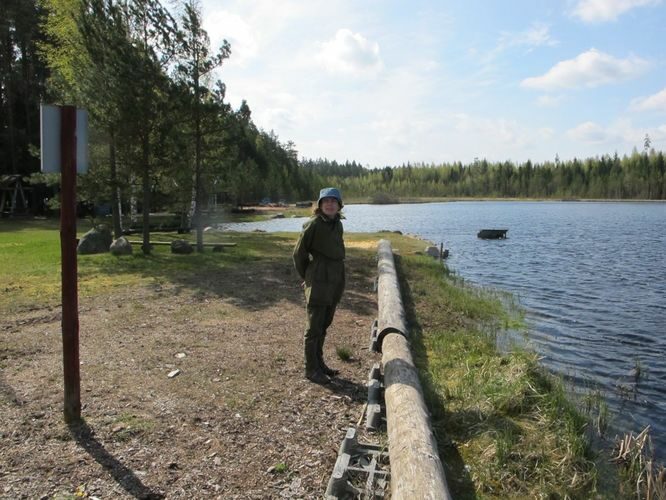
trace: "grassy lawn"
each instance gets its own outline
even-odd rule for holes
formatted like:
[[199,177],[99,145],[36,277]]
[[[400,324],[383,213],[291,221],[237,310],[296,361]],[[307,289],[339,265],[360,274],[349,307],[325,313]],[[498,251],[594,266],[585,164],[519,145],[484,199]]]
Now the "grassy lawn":
[[[378,239],[387,237],[392,242],[400,275],[415,360],[419,368],[449,486],[455,498],[598,498],[597,473],[585,436],[587,423],[568,402],[560,384],[541,369],[535,355],[511,347],[502,353],[497,350],[498,339],[507,328],[518,328],[521,323],[520,315],[512,313],[499,297],[489,295],[467,286],[449,274],[441,264],[417,253],[424,248],[424,242],[393,233],[365,234],[347,233],[345,239],[350,255],[356,259],[353,273],[374,277],[373,259]],[[96,296],[111,288],[140,286],[171,282],[185,283],[190,276],[200,279],[203,268],[222,277],[221,270],[238,268],[254,262],[287,262],[297,235],[290,233],[206,233],[206,242],[232,242],[238,244],[218,253],[207,250],[204,254],[172,255],[168,246],[156,246],[151,256],[143,256],[136,246],[134,255],[118,257],[108,254],[79,256],[79,295]],[[17,313],[28,309],[54,306],[60,303],[60,255],[58,221],[4,221],[0,221],[0,274],[3,290],[0,314]],[[172,233],[152,233],[153,240],[168,241],[182,236]],[[80,222],[80,233],[84,233],[89,224]]]
[[[95,295],[111,287],[153,283],[193,274],[204,267],[218,269],[256,260],[284,259],[286,253],[293,245],[295,235],[283,234],[260,235],[249,233],[207,234],[205,242],[236,242],[236,247],[226,247],[223,253],[208,252],[186,256],[171,254],[169,246],[155,246],[150,256],[144,256],[136,245],[132,256],[117,257],[109,254],[78,256],[79,296]],[[14,312],[29,308],[60,304],[60,241],[58,221],[37,221],[27,223],[20,221],[3,221],[0,225],[0,267],[5,299],[0,306],[0,312]],[[184,237],[174,233],[151,233],[151,241],[170,241]],[[88,230],[87,221],[79,221],[78,228],[79,236]],[[135,235],[133,239],[141,239]]]

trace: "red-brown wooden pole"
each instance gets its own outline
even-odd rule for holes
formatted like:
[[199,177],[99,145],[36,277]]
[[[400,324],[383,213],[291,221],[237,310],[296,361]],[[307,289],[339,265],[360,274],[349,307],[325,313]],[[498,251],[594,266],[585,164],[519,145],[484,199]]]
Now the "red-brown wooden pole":
[[61,246],[62,294],[62,326],[64,385],[64,417],[66,422],[73,422],[79,420],[81,415],[80,390],[78,300],[77,283],[76,222],[76,107],[64,105],[61,109],[61,135],[60,139],[61,151],[61,226],[60,230]]

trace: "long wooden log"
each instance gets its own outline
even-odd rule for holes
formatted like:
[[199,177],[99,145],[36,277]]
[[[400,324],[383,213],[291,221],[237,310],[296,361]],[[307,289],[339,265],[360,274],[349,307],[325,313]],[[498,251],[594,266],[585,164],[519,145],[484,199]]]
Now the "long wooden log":
[[383,337],[388,333],[393,332],[398,332],[404,335],[408,335],[398,279],[390,241],[386,240],[380,240],[378,247],[378,335],[380,350]]
[[379,281],[378,285],[379,313],[378,323],[384,332],[382,344],[385,396],[391,470],[391,495],[393,499],[402,500],[424,499],[447,500],[451,498],[446,482],[444,470],[437,449],[417,372],[410,350],[407,336],[405,318],[390,242],[382,240],[379,245]]

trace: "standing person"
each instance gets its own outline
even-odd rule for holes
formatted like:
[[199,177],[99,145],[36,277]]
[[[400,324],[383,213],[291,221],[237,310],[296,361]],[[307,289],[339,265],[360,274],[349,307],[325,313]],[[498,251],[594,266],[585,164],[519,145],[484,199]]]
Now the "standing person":
[[305,375],[309,380],[318,384],[326,384],[330,382],[330,377],[337,375],[338,371],[328,367],[323,361],[323,346],[328,328],[332,323],[337,305],[341,298],[345,284],[345,270],[344,265],[345,251],[340,211],[343,206],[341,194],[338,189],[330,187],[321,189],[314,214],[305,224],[293,252],[293,261],[298,274],[304,281],[303,285],[305,290],[307,321],[304,339]]

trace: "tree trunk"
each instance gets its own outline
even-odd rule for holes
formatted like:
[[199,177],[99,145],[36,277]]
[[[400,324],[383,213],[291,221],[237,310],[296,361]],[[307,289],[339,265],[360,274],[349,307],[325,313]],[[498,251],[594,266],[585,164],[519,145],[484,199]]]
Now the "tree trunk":
[[203,239],[203,225],[201,209],[202,201],[202,196],[201,177],[200,166],[197,166],[195,174],[195,189],[196,195],[194,215],[194,221],[196,229],[196,244],[197,252],[204,252]]
[[129,201],[130,205],[130,227],[132,228],[136,227],[138,216],[137,198],[136,189],[136,178],[133,172],[130,175],[130,197]]
[[196,201],[196,189],[194,176],[193,175],[191,194],[191,198],[189,208],[186,213],[187,215],[186,227],[190,228],[194,227],[195,214],[197,202]]
[[5,68],[2,68],[4,75],[4,82],[6,101],[6,117],[7,131],[9,146],[9,156],[10,172],[14,174],[18,173],[17,158],[14,117],[14,100],[13,70],[11,62],[13,58],[13,42],[9,30],[3,34],[3,59],[5,63]]
[[151,251],[150,244],[150,229],[149,225],[150,219],[149,215],[150,209],[151,188],[150,183],[150,173],[149,160],[150,156],[149,145],[149,140],[147,136],[143,138],[142,149],[142,158],[143,162],[142,177],[142,189],[143,193],[142,214],[142,236],[143,234],[142,249],[144,255],[149,255]]
[[110,132],[109,149],[109,156],[110,176],[112,192],[112,215],[114,235],[116,239],[122,236],[122,231],[120,195],[120,188],[118,183],[117,174],[115,133],[112,129]]
[[202,199],[202,193],[203,189],[202,184],[201,160],[202,150],[201,118],[200,107],[199,74],[196,71],[194,80],[195,82],[195,147],[195,181],[196,199],[195,214],[196,236],[196,242],[197,252],[204,252],[203,239],[203,224],[201,211]]
[[32,122],[31,117],[33,101],[31,96],[32,86],[32,78],[31,63],[33,55],[28,53],[28,49],[27,46],[29,42],[24,38],[21,42],[21,51],[23,56],[22,63],[22,85],[24,94],[23,99],[24,109],[23,111],[25,115],[24,119],[25,127],[25,141],[29,144],[35,135],[35,132],[32,128]]

